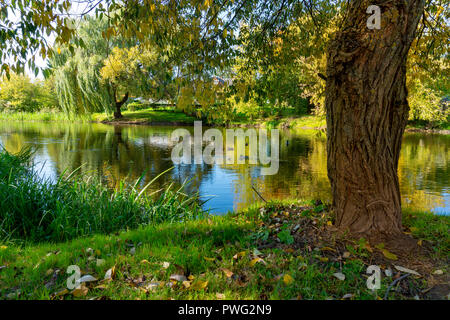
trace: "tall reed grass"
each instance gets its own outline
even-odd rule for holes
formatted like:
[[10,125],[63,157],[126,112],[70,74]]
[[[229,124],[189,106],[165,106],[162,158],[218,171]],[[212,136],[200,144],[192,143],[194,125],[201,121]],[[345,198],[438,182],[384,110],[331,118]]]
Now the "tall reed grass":
[[5,151],[0,151],[0,240],[28,240],[36,242],[45,241],[64,241],[77,237],[100,233],[105,234],[125,229],[163,222],[173,222],[200,218],[208,214],[202,210],[199,195],[188,196],[182,192],[184,185],[180,188],[173,190],[173,184],[157,193],[150,194],[146,191],[159,176],[154,179],[141,190],[137,189],[140,179],[134,184],[129,184],[122,182],[118,188],[113,190],[99,180],[93,177],[82,177],[74,173],[61,175],[58,181],[53,182],[46,178],[39,176],[38,171],[30,164],[31,154],[30,150],[25,150],[17,154],[11,154]]

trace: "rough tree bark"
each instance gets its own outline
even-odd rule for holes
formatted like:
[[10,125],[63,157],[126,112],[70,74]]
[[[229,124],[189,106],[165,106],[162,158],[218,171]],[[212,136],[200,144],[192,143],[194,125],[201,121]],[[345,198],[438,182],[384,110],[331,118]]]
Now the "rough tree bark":
[[[401,203],[397,170],[402,138],[408,117],[409,108],[407,100],[406,77],[406,65],[407,55],[416,32],[417,26],[424,9],[424,0],[402,0],[380,1],[376,3],[365,0],[355,0],[350,2],[344,22],[328,48],[327,60],[326,91],[328,174],[332,189],[333,205],[336,216],[336,226],[342,231],[373,236],[400,234],[402,225],[401,220]],[[365,12],[372,3],[381,7],[381,30],[371,30],[366,26],[369,15]]]

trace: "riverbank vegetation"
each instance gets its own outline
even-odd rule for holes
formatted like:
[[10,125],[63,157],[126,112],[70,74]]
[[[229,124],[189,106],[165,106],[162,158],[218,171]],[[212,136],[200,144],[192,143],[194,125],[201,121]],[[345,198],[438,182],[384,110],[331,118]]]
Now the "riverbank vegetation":
[[[0,109],[9,115],[3,115],[1,119],[33,119],[40,120],[89,119],[112,120],[120,122],[192,122],[191,117],[216,125],[227,125],[260,123],[292,125],[308,116],[325,119],[325,82],[323,78],[325,71],[325,53],[326,37],[310,39],[305,38],[314,24],[306,13],[289,25],[283,33],[273,37],[273,45],[263,49],[250,44],[252,35],[245,27],[233,41],[240,43],[239,51],[230,57],[225,66],[212,68],[208,71],[195,69],[195,62],[187,58],[169,61],[166,47],[156,45],[142,46],[137,38],[128,37],[113,31],[104,17],[88,16],[79,23],[77,30],[79,37],[65,44],[56,45],[48,51],[48,67],[43,72],[46,81],[32,81],[26,76],[12,74],[10,79],[3,77],[0,86]],[[419,43],[410,51],[407,80],[410,109],[409,118],[411,127],[434,129],[448,129],[450,120],[448,70],[448,61],[439,56],[428,57],[426,70],[417,66],[424,64],[424,58],[419,52]],[[153,105],[175,106],[177,117],[165,112],[133,112]],[[324,25],[330,26],[336,17],[331,14],[323,20]],[[44,113],[38,116],[14,114],[18,112]],[[325,28],[325,34],[329,36],[333,29]],[[324,128],[324,121],[319,124],[312,127]],[[66,116],[55,116],[55,112],[61,112]],[[190,119],[183,119],[182,112]]]
[[146,193],[145,192],[159,176],[150,181],[147,185],[138,187],[143,176],[132,184],[121,181],[117,188],[112,189],[104,183],[93,177],[81,177],[76,175],[76,171],[63,173],[57,181],[53,182],[47,178],[40,176],[38,167],[33,167],[30,163],[31,152],[27,149],[16,155],[4,151],[0,153],[0,194],[2,200],[0,206],[0,239],[4,241],[14,240],[41,241],[63,241],[78,237],[101,233],[109,233],[130,228],[167,221],[181,221],[200,217],[203,213],[201,202],[196,195],[188,196],[183,193],[183,187],[176,189],[172,186],[168,186],[164,189]]
[[[211,216],[205,219],[145,226],[132,231],[79,238],[70,242],[15,245],[4,243],[0,248],[0,297],[10,299],[270,299],[444,299],[447,292],[445,288],[447,270],[449,217],[420,213],[404,212],[405,232],[412,234],[423,250],[411,251],[406,257],[380,244],[372,246],[364,240],[334,240],[325,236],[332,221],[326,213],[326,206],[295,201],[289,204],[271,203],[259,208],[255,207],[244,212],[222,216]],[[66,270],[71,265],[78,265],[85,280],[78,289],[68,291]],[[373,264],[381,265],[381,288],[374,291],[367,288],[367,267]]]

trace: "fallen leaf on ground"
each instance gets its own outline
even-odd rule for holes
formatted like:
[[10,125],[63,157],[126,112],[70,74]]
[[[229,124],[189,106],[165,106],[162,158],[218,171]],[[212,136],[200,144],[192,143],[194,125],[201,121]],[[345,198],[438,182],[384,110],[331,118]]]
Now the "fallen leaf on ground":
[[253,253],[253,255],[257,256],[263,254],[256,248],[254,248]]
[[99,266],[100,266],[104,265],[106,261],[103,259],[97,259],[96,261],[96,265]]
[[237,259],[241,257],[245,256],[246,252],[247,251],[244,251],[240,252],[234,255],[233,258],[233,259]]
[[157,289],[157,288],[161,286],[161,284],[157,282],[152,282],[145,286],[145,289],[153,291]]
[[189,288],[191,285],[192,284],[188,281],[183,281],[182,283],[185,288]]
[[196,290],[201,290],[206,288],[208,284],[208,281],[201,281],[199,280],[197,281],[193,284],[191,285],[191,289]]
[[440,270],[436,270],[432,273],[435,275],[442,275],[444,273],[443,270],[442,270],[438,269]]
[[216,298],[220,300],[221,300],[225,299],[225,295],[221,293],[216,293]]
[[292,282],[293,284],[294,279],[289,274],[285,274],[283,277],[283,282],[287,285],[291,284]]
[[69,294],[69,290],[68,289],[64,289],[55,293],[55,296],[63,296],[67,294]]
[[163,262],[162,267],[165,269],[169,268],[170,264],[169,262]]
[[250,261],[250,266],[253,267],[256,263],[261,262],[265,263],[263,262],[265,261],[261,258],[257,257]]
[[139,262],[142,264],[150,264],[150,262],[148,260],[144,259]]
[[364,246],[365,249],[372,253],[373,253],[373,250],[371,246],[370,246],[367,242]]
[[399,271],[415,275],[420,276],[420,275],[417,271],[413,270],[400,266],[394,265],[395,269],[397,269]]
[[83,283],[92,282],[94,282],[98,280],[94,277],[90,275],[86,275],[82,277],[75,282],[79,284]]
[[229,278],[233,276],[234,273],[230,270],[225,268],[220,269],[223,271],[226,276],[227,277]]
[[113,266],[113,267],[107,270],[104,277],[105,280],[110,280],[114,278],[115,272],[115,266]]
[[71,293],[74,297],[82,297],[86,296],[89,290],[84,284],[78,288],[74,289]]
[[216,259],[213,258],[205,257],[203,258],[207,261],[213,261]]
[[173,280],[181,282],[186,281],[187,281],[187,279],[184,275],[178,274],[174,274],[170,276],[170,280]]
[[345,275],[343,273],[337,272],[338,273],[333,273],[333,276],[342,281],[345,280]]
[[96,286],[95,285],[94,289],[99,289],[103,290],[107,289],[107,285],[105,284],[100,284]]
[[391,260],[396,260],[399,258],[394,254],[385,249],[380,249],[385,257]]

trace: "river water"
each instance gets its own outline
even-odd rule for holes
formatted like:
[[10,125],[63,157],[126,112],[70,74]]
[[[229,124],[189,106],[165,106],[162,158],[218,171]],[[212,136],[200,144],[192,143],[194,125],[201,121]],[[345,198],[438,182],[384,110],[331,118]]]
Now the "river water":
[[[101,176],[113,187],[122,179],[136,180],[144,173],[143,185],[161,172],[174,166],[171,156],[173,145],[169,138],[175,127],[121,126],[113,126],[98,124],[79,124],[24,122],[0,122],[0,144],[11,152],[16,152],[26,146],[30,146],[35,150],[34,161],[42,174],[51,179],[55,179],[65,170],[71,171],[82,165],[80,172]],[[326,138],[323,132],[307,130],[300,131],[286,130],[280,132],[280,157],[279,170],[276,175],[261,176],[261,165],[230,165],[184,164],[176,165],[173,170],[159,178],[151,188],[155,190],[173,182],[180,185],[186,179],[190,179],[186,192],[199,191],[202,197],[211,199],[204,205],[214,213],[222,213],[232,210],[241,209],[260,200],[253,187],[266,199],[300,198],[330,200],[330,188],[326,171]],[[419,210],[431,211],[436,214],[450,214],[450,164],[448,160],[450,152],[450,135],[406,133],[403,142],[398,173],[399,175],[403,206]]]

